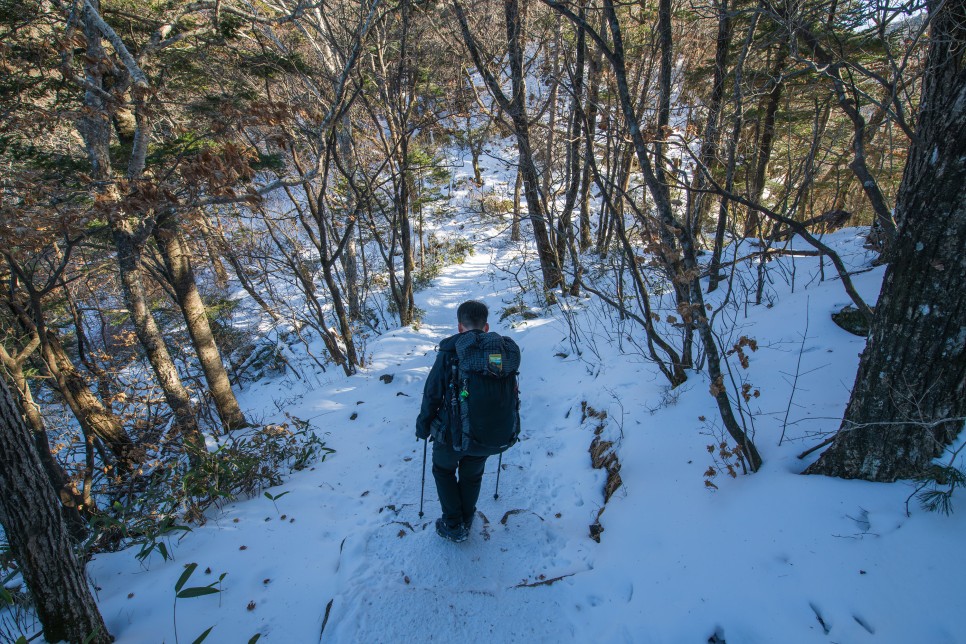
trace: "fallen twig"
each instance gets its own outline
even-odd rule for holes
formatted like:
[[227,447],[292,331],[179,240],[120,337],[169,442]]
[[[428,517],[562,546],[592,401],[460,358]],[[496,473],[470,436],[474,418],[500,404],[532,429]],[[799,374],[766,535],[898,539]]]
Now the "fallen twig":
[[514,586],[514,588],[534,587],[547,585],[548,586],[556,582],[568,577],[574,576],[577,573],[570,573],[549,579],[545,579],[531,583],[522,582]]

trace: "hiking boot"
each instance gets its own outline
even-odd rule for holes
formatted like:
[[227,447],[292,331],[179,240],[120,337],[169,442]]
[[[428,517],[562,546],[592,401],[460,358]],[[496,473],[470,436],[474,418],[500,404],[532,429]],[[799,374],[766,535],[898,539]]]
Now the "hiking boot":
[[471,529],[475,518],[475,513],[468,516],[469,517],[464,517],[463,526],[468,533]]
[[468,536],[468,531],[462,523],[455,527],[451,527],[445,522],[443,518],[438,518],[435,524],[437,534],[441,537],[449,541],[456,543],[460,543],[467,540]]

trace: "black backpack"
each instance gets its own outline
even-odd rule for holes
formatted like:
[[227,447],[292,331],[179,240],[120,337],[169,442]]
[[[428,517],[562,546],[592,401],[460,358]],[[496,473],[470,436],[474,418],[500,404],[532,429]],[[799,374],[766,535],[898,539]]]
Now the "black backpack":
[[517,442],[520,432],[518,374],[520,362],[520,349],[513,340],[492,332],[470,332],[462,333],[456,340],[456,359],[452,364],[447,393],[447,400],[450,434],[454,451],[471,453],[477,455],[493,455],[501,453]]

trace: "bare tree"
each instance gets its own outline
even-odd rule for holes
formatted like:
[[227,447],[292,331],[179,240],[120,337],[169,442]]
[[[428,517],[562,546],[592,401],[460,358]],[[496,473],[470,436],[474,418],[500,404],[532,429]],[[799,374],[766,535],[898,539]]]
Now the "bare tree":
[[491,95],[501,109],[510,117],[518,148],[519,167],[530,221],[533,229],[542,273],[545,297],[552,302],[554,289],[563,285],[559,259],[549,237],[547,214],[530,134],[530,121],[527,109],[527,97],[524,73],[522,24],[523,18],[518,0],[504,0],[503,5],[506,30],[506,50],[510,70],[511,92],[509,96],[503,90],[500,73],[491,70],[488,60],[470,29],[464,9],[458,0],[453,0],[453,8],[466,46]]

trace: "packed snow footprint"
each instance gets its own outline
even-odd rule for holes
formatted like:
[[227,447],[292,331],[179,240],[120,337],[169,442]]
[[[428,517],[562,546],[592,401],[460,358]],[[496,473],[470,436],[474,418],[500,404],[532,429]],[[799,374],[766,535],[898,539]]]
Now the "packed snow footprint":
[[398,523],[390,523],[367,535],[348,539],[343,555],[355,564],[340,567],[339,577],[346,590],[333,604],[333,623],[325,630],[326,641],[377,641],[390,632],[406,632],[417,641],[472,641],[483,635],[498,636],[501,641],[532,641],[557,634],[562,637],[572,634],[572,628],[560,619],[562,598],[551,590],[536,586],[543,581],[572,574],[586,567],[568,557],[564,536],[534,515],[522,514],[511,516],[505,525],[479,521],[469,542],[462,544],[448,544],[433,533],[431,521],[416,525],[412,531]]

